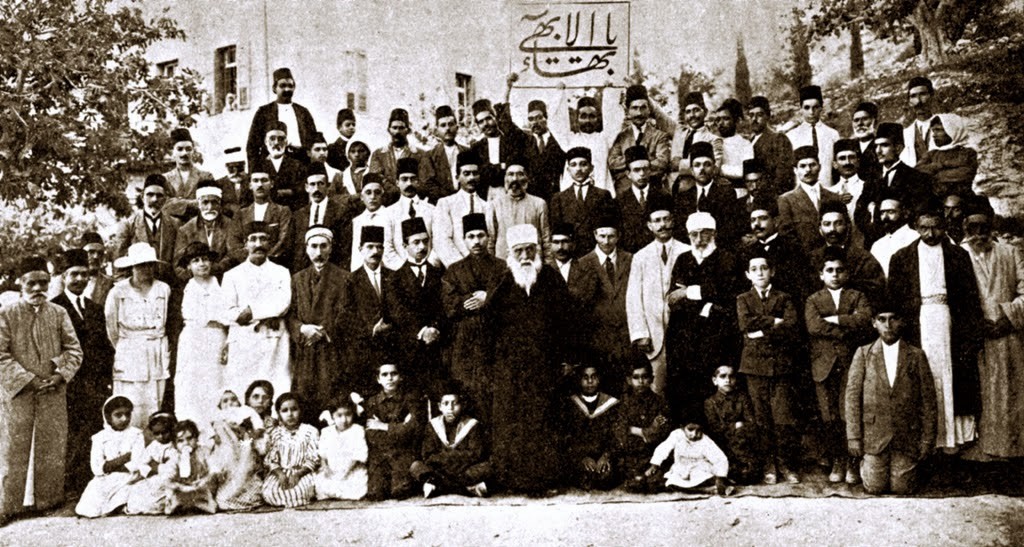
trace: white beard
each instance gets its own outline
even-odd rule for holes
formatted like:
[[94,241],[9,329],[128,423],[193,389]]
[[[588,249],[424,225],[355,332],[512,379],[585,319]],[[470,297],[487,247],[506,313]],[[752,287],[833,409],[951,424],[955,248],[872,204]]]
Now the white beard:
[[533,285],[536,283],[538,276],[543,264],[539,255],[534,257],[533,261],[524,266],[521,262],[510,255],[506,260],[508,266],[513,275],[515,283],[526,291],[527,295],[529,295]]

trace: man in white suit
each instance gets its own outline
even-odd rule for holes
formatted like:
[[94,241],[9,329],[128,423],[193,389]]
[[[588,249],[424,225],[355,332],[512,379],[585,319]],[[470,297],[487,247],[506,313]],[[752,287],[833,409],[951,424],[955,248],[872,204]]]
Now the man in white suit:
[[[477,193],[477,187],[480,181],[480,167],[482,163],[481,157],[473,149],[457,153],[456,167],[460,190],[452,195],[439,199],[434,210],[433,223],[434,250],[446,268],[470,254],[464,239],[460,236],[463,232],[462,217],[472,213],[483,213],[487,220],[487,230],[489,234],[495,234],[490,204]],[[490,250],[493,254],[494,244],[490,243]]]
[[669,311],[665,298],[670,289],[672,271],[676,258],[681,254],[690,250],[690,246],[673,238],[672,199],[667,197],[654,199],[654,193],[647,204],[647,224],[656,239],[633,255],[626,296],[626,304],[628,327],[631,342],[649,358],[654,374],[653,390],[662,394],[666,381],[665,329],[668,323]]

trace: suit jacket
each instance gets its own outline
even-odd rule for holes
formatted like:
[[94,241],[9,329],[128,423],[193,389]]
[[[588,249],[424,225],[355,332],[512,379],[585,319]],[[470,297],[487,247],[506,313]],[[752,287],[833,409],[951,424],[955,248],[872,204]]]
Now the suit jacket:
[[[864,294],[853,289],[843,289],[840,294],[838,310],[828,289],[821,289],[810,296],[807,300],[804,312],[805,324],[810,337],[810,350],[813,381],[824,382],[833,370],[845,371],[848,367],[854,351],[871,337],[874,332],[872,325],[872,311],[867,298]],[[825,321],[828,316],[838,316],[838,325]]]
[[93,285],[93,289],[91,294],[86,294],[87,298],[100,305],[101,310],[105,304],[106,297],[113,286],[114,282],[113,278],[101,272],[96,277],[92,279]]
[[236,190],[235,184],[226,176],[216,180],[222,191],[222,209],[225,215],[234,219],[240,209],[251,204],[252,200],[251,192],[248,188],[248,180],[247,176]]
[[[262,158],[266,157],[269,153],[265,146],[265,137],[271,123],[278,121],[278,106],[276,102],[271,102],[258,108],[253,118],[250,128],[246,145],[247,165],[253,166]],[[308,109],[297,103],[292,103],[293,108],[299,128],[299,138],[303,150],[289,150],[289,155],[294,158],[304,160],[308,157],[306,153],[312,145],[313,140],[317,131],[314,120]]]
[[225,272],[237,265],[246,259],[247,254],[239,228],[235,222],[220,214],[210,227],[212,234],[212,241],[208,241],[206,233],[207,222],[200,217],[196,217],[184,225],[178,232],[175,245],[175,255],[173,263],[179,279],[186,281],[191,278],[190,270],[178,266],[178,261],[183,255],[188,244],[194,241],[208,243],[211,250],[217,253],[220,259],[212,265],[212,273],[219,278]]
[[273,182],[273,187],[271,191],[271,201],[287,207],[293,211],[309,201],[305,188],[306,174],[306,166],[300,161],[286,155],[282,160],[279,171],[267,156],[254,163],[253,172],[259,170],[269,174]]
[[[83,357],[81,365],[68,387],[68,403],[78,402],[79,395],[86,397],[105,399],[109,394],[113,379],[113,365],[114,349],[109,340],[106,330],[106,320],[103,306],[88,298],[84,299],[83,316],[78,312],[67,296],[66,292],[63,291],[51,301],[64,308],[68,314],[82,348]],[[99,409],[88,409],[94,411]]]
[[572,259],[566,284],[569,292],[569,316],[574,318],[574,324],[578,326],[570,331],[572,340],[569,341],[571,347],[578,349],[586,347],[590,340],[590,336],[593,326],[593,308],[599,295],[599,284],[598,273],[586,264],[581,263],[579,259]]
[[669,309],[665,298],[671,287],[672,272],[676,260],[680,254],[689,251],[689,246],[676,240],[670,240],[668,244],[668,261],[663,263],[661,257],[661,244],[654,240],[634,255],[628,281],[626,300],[627,319],[631,343],[646,338],[651,339],[652,351],[646,355],[651,359],[658,356],[663,349],[666,330],[669,318]]
[[820,232],[820,208],[828,201],[841,202],[841,198],[836,194],[826,189],[819,187],[820,194],[819,207],[815,208],[814,203],[799,184],[796,188],[781,195],[778,199],[778,205],[779,213],[777,223],[780,232],[791,233],[799,239],[805,252],[809,253],[824,244],[824,240]]
[[582,204],[577,198],[575,192],[575,186],[569,188],[556,194],[551,198],[549,219],[552,227],[556,226],[560,223],[569,223],[575,227],[575,245],[574,256],[578,258],[591,251],[597,243],[593,233],[601,219],[603,215],[617,213],[617,208],[614,200],[609,192],[591,185],[588,190]]
[[845,415],[848,441],[862,441],[865,454],[878,455],[890,450],[916,457],[920,452],[922,445],[935,446],[937,426],[937,406],[934,382],[926,357],[922,351],[902,339],[899,343],[898,360],[895,382],[890,385],[886,371],[881,339],[856,350],[849,372],[845,398]]
[[561,145],[549,131],[544,148],[539,149],[535,135],[530,135],[534,149],[529,167],[530,181],[528,192],[549,202],[552,195],[559,191],[561,175],[565,169],[566,155]]
[[350,163],[347,157],[347,149],[349,142],[340,136],[337,140],[328,145],[328,155],[325,162],[332,167],[340,171],[344,171],[349,167]]
[[[620,215],[620,232],[619,247],[634,254],[652,241],[654,237],[647,225],[648,219],[647,211],[641,205],[632,189],[626,189],[625,191],[618,193],[615,199]],[[655,187],[647,186],[646,200],[669,198],[668,192]]]
[[716,221],[717,229],[716,241],[730,250],[746,230],[747,220],[742,202],[737,199],[735,191],[729,183],[720,179],[711,183],[705,198],[701,199],[698,206],[697,195],[698,189],[697,185],[684,191],[680,191],[675,195],[673,216],[674,220],[674,238],[687,242],[686,220],[690,214],[700,211],[710,213]]
[[[290,266],[292,227],[292,212],[285,206],[270,202],[264,215],[263,221],[267,223],[273,232],[272,236],[275,241],[268,254],[270,259],[277,263],[286,267]],[[240,210],[234,220],[240,234],[246,225],[254,221],[254,203]]]
[[490,187],[503,187],[505,171],[508,160],[513,158],[524,159],[530,164],[535,153],[536,147],[532,145],[532,137],[512,122],[508,104],[504,103],[495,103],[494,108],[500,133],[499,144],[499,155],[500,163],[496,164],[490,163],[488,141],[486,135],[474,143],[469,147],[476,152],[482,160],[480,168],[480,181],[477,187],[477,193],[482,197],[486,198]]
[[757,139],[754,143],[754,157],[761,160],[765,164],[764,185],[768,189],[766,195],[780,195],[793,189],[795,185],[793,146],[786,135],[767,128]]
[[208,172],[193,166],[188,177],[183,179],[177,169],[173,168],[162,174],[168,182],[166,190],[167,201],[164,206],[163,210],[184,222],[198,214],[198,207],[195,197],[195,192],[199,182],[203,180],[213,180],[213,176]]
[[[592,304],[591,319],[590,345],[604,355],[615,355],[614,351],[624,352],[630,343],[626,311],[626,295],[631,268],[633,255],[622,249],[617,249],[615,266],[613,278],[609,276],[596,251],[592,251],[577,261],[580,268],[593,272],[599,283],[597,293]],[[573,289],[570,284],[570,294]]]
[[[369,159],[367,172],[378,173],[384,177],[384,190],[383,203],[385,207],[397,201],[400,193],[397,183],[397,161],[394,147],[390,144],[373,151]],[[419,166],[418,180],[424,180],[426,172],[424,159],[422,153],[414,149],[409,144],[406,157],[417,159]]]
[[[670,165],[671,147],[671,137],[666,133],[656,128],[653,123],[648,122],[644,127],[640,144],[647,149],[650,164],[649,179],[652,185],[659,187],[667,191],[665,184],[665,176],[672,169]],[[627,167],[624,154],[625,150],[637,144],[635,138],[632,127],[627,127],[616,136],[609,151],[608,160],[608,168],[614,180],[617,195],[628,189],[631,183],[626,175]]]
[[[418,281],[410,263],[406,262],[397,270],[390,274],[384,294],[383,304],[385,321],[393,325],[393,340],[398,354],[397,359],[408,367],[429,366],[422,355],[417,358],[419,349],[428,346],[417,337],[424,327],[431,327],[441,330],[444,314],[441,293],[443,269],[426,264],[426,273],[422,281]],[[440,351],[441,343],[440,339],[432,345],[432,349]],[[440,354],[436,352],[436,357],[439,362]]]
[[[847,287],[858,291],[867,296],[869,304],[873,307],[884,297],[886,286],[886,275],[878,261],[865,249],[852,245],[846,245],[846,268],[849,279]],[[824,255],[825,245],[811,252],[810,263],[816,265],[821,264]],[[825,287],[819,276],[814,286],[818,289]]]
[[[425,175],[420,178],[420,195],[434,204],[440,199],[456,192],[455,182],[452,178],[452,172],[443,141],[439,143],[424,154],[421,159],[421,172]],[[468,147],[455,143],[459,152],[466,151]]]
[[[953,389],[954,411],[957,416],[977,414],[980,410],[980,389],[977,356],[984,342],[983,333],[984,323],[979,293],[971,259],[968,252],[944,239],[942,245],[947,296],[951,322]],[[887,300],[899,308],[904,323],[903,338],[912,344],[920,344],[920,314],[921,300],[918,244],[912,244],[894,253],[890,261],[889,274],[886,296]]]
[[[321,204],[326,207],[322,223],[332,231],[333,236],[330,262],[348,271],[351,270],[351,257],[353,236],[352,227],[352,219],[362,211],[362,203],[355,199],[341,200],[325,199]],[[311,215],[311,205],[307,203],[305,207],[293,212],[291,218],[291,231],[290,254],[292,261],[291,266],[293,271],[299,271],[311,265],[305,249],[305,234],[308,229]]]
[[144,212],[140,210],[134,213],[119,226],[117,237],[119,244],[117,257],[126,255],[129,247],[133,244],[139,242],[146,242],[155,248],[158,257],[163,263],[158,265],[158,278],[172,286],[176,286],[179,284],[174,268],[176,254],[175,250],[176,238],[181,226],[179,222],[169,215],[161,212],[158,233],[151,237],[144,216]]
[[[883,167],[883,173],[874,188],[876,192],[892,192],[900,196],[903,209],[907,211],[914,211],[933,196],[932,187],[932,178],[926,174],[913,168],[900,161],[893,169],[892,179],[890,183]],[[869,201],[880,202],[880,195],[872,195]],[[880,216],[879,209],[876,205],[874,220],[878,221]]]
[[[796,373],[793,358],[793,345],[798,340],[799,326],[797,312],[791,297],[787,294],[774,288],[770,289],[766,301],[762,300],[754,288],[736,297],[736,304],[739,328],[744,337],[740,363],[740,373],[759,376],[772,376]],[[759,332],[763,335],[753,339],[750,334]],[[775,324],[775,318],[783,319],[781,323]]]

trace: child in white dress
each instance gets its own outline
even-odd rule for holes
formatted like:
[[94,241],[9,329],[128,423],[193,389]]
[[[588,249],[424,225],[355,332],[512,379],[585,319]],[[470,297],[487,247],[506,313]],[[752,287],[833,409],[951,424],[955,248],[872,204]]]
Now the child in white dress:
[[727,458],[720,448],[709,438],[703,435],[700,425],[690,421],[684,428],[674,430],[667,439],[657,446],[650,462],[650,466],[645,473],[647,477],[655,477],[661,466],[671,454],[675,458],[669,471],[664,474],[665,486],[671,489],[688,489],[700,487],[714,480],[718,495],[728,495],[732,488],[727,486],[728,464]]
[[317,500],[334,499],[358,500],[365,496],[367,491],[367,474],[366,463],[368,450],[363,427],[353,423],[356,415],[356,406],[349,398],[342,398],[333,405],[333,414],[327,415],[331,419],[326,427],[321,430],[318,450],[322,466],[314,476]]
[[144,433],[139,429],[130,425],[133,403],[125,396],[113,396],[108,398],[103,407],[104,429],[93,435],[90,462],[95,477],[91,480],[82,495],[75,509],[76,513],[81,516],[92,518],[111,514],[127,502],[129,484],[134,468],[133,463],[141,460],[145,450]]
[[165,412],[156,412],[149,418],[149,427],[153,440],[146,448],[142,458],[133,471],[125,510],[126,514],[163,514],[170,501],[167,487],[177,474],[179,454],[173,442],[176,419],[172,414]]

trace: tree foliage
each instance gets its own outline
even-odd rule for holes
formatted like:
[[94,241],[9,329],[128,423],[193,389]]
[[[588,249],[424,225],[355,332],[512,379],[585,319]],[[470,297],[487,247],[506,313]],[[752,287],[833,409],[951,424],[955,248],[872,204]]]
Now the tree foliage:
[[186,70],[172,77],[161,77],[144,56],[147,47],[158,41],[184,39],[184,34],[173,21],[163,16],[147,22],[134,2],[114,4],[111,0],[24,0],[0,2],[0,102],[0,200],[25,199],[29,206],[42,201],[58,204],[107,205],[124,212],[128,207],[123,192],[129,172],[157,167],[166,156],[168,128],[194,125],[194,117],[203,107],[203,95],[196,73]]
[[788,29],[789,55],[789,60],[791,79],[791,84],[796,91],[803,87],[811,84],[813,79],[813,71],[810,61],[810,30],[805,21],[805,14],[802,9],[794,8],[791,12],[791,22]]
[[735,66],[734,89],[734,96],[744,105],[748,104],[752,95],[752,90],[750,78],[750,72],[743,44],[742,36],[737,37],[737,56]]

